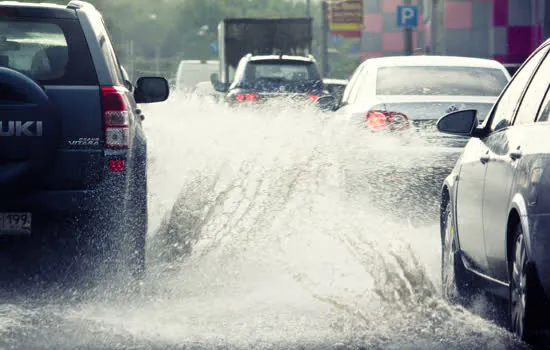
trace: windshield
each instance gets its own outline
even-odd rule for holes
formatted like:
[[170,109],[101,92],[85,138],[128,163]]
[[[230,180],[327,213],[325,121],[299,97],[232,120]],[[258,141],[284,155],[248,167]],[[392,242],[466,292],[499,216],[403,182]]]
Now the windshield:
[[376,89],[376,95],[448,95],[471,96],[498,96],[508,82],[507,78],[501,70],[492,68],[425,66],[409,66],[405,67],[382,67],[377,70]]

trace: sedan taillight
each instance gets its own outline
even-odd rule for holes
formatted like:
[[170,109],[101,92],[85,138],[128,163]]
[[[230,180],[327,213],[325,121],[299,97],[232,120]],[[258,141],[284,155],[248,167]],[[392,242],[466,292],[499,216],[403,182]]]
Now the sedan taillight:
[[388,130],[395,131],[407,129],[409,128],[409,121],[406,115],[402,113],[396,112],[391,112],[376,110],[371,111],[367,112],[365,122],[366,122],[365,127],[375,131],[384,130]]

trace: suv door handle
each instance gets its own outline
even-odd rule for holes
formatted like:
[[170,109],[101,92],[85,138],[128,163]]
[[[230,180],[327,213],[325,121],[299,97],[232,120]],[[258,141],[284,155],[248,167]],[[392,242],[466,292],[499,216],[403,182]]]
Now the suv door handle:
[[146,117],[142,114],[142,110],[140,109],[136,109],[135,114],[136,112],[136,114],[140,119],[141,120],[143,121],[145,118]]
[[488,161],[489,163],[490,157],[489,158],[489,153],[488,150],[485,154],[480,157],[480,159],[481,163],[486,164]]
[[509,155],[512,160],[514,161],[522,157],[522,153],[519,149],[515,151],[510,153]]

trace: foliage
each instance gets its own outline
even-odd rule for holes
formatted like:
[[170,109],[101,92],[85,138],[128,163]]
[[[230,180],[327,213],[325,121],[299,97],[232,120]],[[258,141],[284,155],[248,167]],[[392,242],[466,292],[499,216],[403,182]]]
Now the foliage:
[[[217,37],[217,25],[224,17],[306,17],[306,0],[143,0],[87,0],[101,11],[112,36],[120,59],[125,65],[134,64],[137,71],[155,71],[156,54],[162,59],[159,64],[163,73],[169,75],[174,74],[178,62],[183,59],[217,59],[217,54],[211,50],[210,45]],[[359,54],[350,54],[349,49],[358,40],[346,40],[346,42],[331,47],[341,50],[341,54],[330,55],[331,76],[344,77],[350,74],[359,62]],[[314,18],[314,46],[318,47],[321,36],[321,5],[319,0],[311,0],[311,13]],[[70,0],[48,0],[64,5]],[[174,64],[167,64],[166,60],[173,60]],[[133,54],[131,55],[130,46],[133,42]]]

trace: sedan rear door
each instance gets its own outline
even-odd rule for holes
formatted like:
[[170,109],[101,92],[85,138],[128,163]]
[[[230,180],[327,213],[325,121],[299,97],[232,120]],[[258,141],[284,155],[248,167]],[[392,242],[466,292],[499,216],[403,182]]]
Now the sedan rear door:
[[[527,142],[532,146],[532,142],[528,142],[533,132],[534,121],[548,88],[548,77],[550,73],[550,60],[548,56],[548,45],[537,52],[517,73],[496,107],[491,124],[491,133],[484,141],[489,150],[483,201],[483,222],[486,252],[491,277],[504,282],[508,280],[507,251],[506,237],[514,177],[518,168],[524,160],[523,156]],[[546,139],[537,140],[542,144],[546,144]]]

